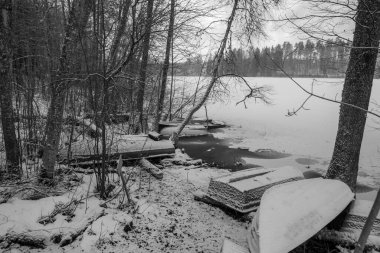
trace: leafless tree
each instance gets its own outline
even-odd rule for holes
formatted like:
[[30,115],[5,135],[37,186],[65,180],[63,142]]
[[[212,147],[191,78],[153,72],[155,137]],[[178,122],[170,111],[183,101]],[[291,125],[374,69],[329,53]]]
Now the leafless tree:
[[[219,71],[220,64],[223,58],[226,47],[232,28],[234,20],[237,16],[239,19],[245,30],[245,35],[249,40],[253,34],[254,35],[262,34],[262,26],[261,19],[272,3],[278,3],[275,1],[264,1],[260,3],[250,1],[236,0],[233,3],[231,13],[227,21],[227,25],[217,53],[216,53],[212,63],[212,71],[211,78],[208,84],[205,92],[200,99],[189,112],[181,123],[172,134],[171,139],[176,146],[179,136],[194,114],[196,112],[201,108],[208,98],[214,87],[220,78]],[[252,92],[248,97],[255,96],[260,97],[259,93],[262,93],[262,87],[257,87],[253,89],[251,87]],[[258,92],[256,95],[252,93]]]
[[143,127],[144,115],[144,96],[146,81],[149,52],[150,44],[150,39],[152,26],[153,16],[153,10],[154,0],[148,0],[146,15],[146,19],[144,35],[144,40],[142,46],[142,59],[140,69],[139,77],[138,90],[136,100],[136,108],[138,112],[138,122],[136,132],[144,131]]
[[57,157],[58,149],[63,121],[63,113],[64,111],[66,91],[70,82],[66,80],[68,72],[69,50],[73,47],[77,37],[77,31],[85,27],[88,20],[91,8],[90,7],[92,1],[88,0],[76,0],[72,2],[69,12],[68,20],[65,26],[65,32],[60,54],[58,70],[51,84],[51,98],[48,113],[45,133],[46,133],[43,157],[43,162],[44,170],[41,176],[48,179],[53,179],[54,175],[54,168]]

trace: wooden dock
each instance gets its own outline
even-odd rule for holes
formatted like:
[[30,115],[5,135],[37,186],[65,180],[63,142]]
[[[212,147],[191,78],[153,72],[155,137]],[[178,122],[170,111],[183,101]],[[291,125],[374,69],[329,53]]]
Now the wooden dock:
[[[226,127],[225,123],[221,121],[217,121],[210,119],[198,119],[197,118],[190,120],[190,121],[185,128],[192,129],[198,129],[208,130],[213,129]],[[178,119],[179,120],[167,121],[160,121],[159,124],[159,129],[160,131],[168,127],[173,127],[175,128],[179,126],[182,122],[182,120]]]
[[[144,158],[154,158],[171,156],[176,151],[171,141],[167,140],[154,141],[146,135],[124,135],[115,140],[107,140],[107,160],[112,161],[117,161],[120,155],[122,155],[123,160],[134,160]],[[72,143],[70,159],[70,163],[83,166],[99,163],[102,157],[102,148],[101,141],[97,144],[94,139],[85,139],[77,142]],[[60,163],[67,163],[68,149],[66,146],[64,149],[60,150],[58,159]]]

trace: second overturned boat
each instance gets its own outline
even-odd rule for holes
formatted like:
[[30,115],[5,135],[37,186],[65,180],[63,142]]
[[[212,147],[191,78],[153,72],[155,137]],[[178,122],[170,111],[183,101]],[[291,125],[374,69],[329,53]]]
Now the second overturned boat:
[[266,190],[275,185],[284,183],[286,182],[299,180],[304,178],[302,173],[298,170],[290,166],[284,166],[286,167],[274,168],[269,169],[267,168],[255,168],[238,171],[225,176],[219,177],[211,180],[208,188],[207,197],[225,207],[232,209],[241,213],[247,213],[256,210],[259,206],[262,195]]

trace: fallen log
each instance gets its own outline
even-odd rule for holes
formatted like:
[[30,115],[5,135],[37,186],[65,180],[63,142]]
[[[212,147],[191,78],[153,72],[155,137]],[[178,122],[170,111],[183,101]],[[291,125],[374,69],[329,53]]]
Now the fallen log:
[[7,248],[12,244],[18,244],[23,246],[27,246],[35,248],[39,248],[42,249],[46,247],[44,238],[41,236],[35,236],[25,233],[16,233],[12,232],[4,235],[5,236],[0,236],[0,248]]
[[95,221],[101,217],[105,215],[105,211],[103,210],[99,213],[98,213],[91,217],[89,217],[87,222],[78,228],[72,231],[70,231],[64,235],[60,234],[56,234],[51,237],[51,240],[56,243],[59,243],[60,247],[63,247],[70,244],[78,237],[83,234],[88,227]]
[[139,163],[141,167],[156,178],[158,179],[162,179],[163,177],[163,172],[158,168],[154,165],[144,158],[142,158]]

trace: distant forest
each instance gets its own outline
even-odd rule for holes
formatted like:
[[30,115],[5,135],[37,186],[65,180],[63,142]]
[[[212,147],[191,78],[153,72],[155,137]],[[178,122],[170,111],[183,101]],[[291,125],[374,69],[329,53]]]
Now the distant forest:
[[[310,40],[304,41],[293,44],[285,41],[282,45],[261,48],[255,47],[251,47],[248,49],[237,48],[230,49],[223,59],[220,69],[221,74],[233,73],[248,77],[261,76],[268,77],[285,76],[284,71],[288,74],[295,77],[344,77],[347,64],[349,59],[350,45],[342,40],[338,40],[317,41],[316,43]],[[211,75],[212,57],[203,61],[201,56],[193,58],[188,58],[186,62],[182,63],[177,63],[175,67],[175,75],[191,76],[206,75]],[[378,58],[378,62],[376,69],[375,78],[380,78],[380,58]]]

